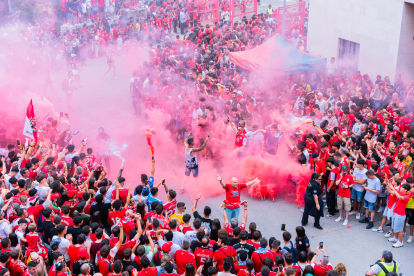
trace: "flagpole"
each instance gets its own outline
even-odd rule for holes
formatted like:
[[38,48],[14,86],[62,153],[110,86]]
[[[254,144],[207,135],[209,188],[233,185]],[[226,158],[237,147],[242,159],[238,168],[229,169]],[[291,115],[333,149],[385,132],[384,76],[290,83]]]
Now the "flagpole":
[[283,3],[283,12],[282,27],[282,37],[285,38],[285,24],[286,8],[286,0],[284,0]]

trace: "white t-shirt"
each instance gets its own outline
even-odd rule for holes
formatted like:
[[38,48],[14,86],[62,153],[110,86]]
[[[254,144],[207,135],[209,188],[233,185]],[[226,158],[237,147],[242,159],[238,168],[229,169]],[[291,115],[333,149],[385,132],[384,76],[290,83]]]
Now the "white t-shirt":
[[11,226],[10,224],[6,222],[2,222],[0,225],[0,235],[3,240],[4,238],[8,237],[6,233],[11,233]]
[[[181,247],[179,245],[175,244],[174,243],[171,247],[171,249],[169,253],[170,256],[173,261],[174,259],[175,253],[176,251],[181,249]],[[158,240],[158,241],[159,248],[163,248],[161,247],[167,242],[164,240]]]
[[173,238],[172,242],[175,244],[179,245],[181,249],[183,238],[184,240],[185,235],[183,233],[179,232],[173,232]]
[[87,6],[86,2],[81,4],[82,12],[82,13],[86,13]]
[[[59,244],[58,252],[62,253],[65,257],[65,262],[71,261],[70,260],[70,258],[68,254],[67,253],[70,245],[70,241],[65,238],[61,238],[60,237],[61,241]],[[59,237],[57,236],[53,236],[52,240],[56,239]]]
[[73,157],[78,156],[78,153],[77,152],[73,152],[73,153],[66,154],[65,157],[65,161],[66,163],[70,163],[71,162]]
[[190,239],[192,241],[190,242],[195,241],[197,240],[197,239],[196,235],[198,231],[188,231],[185,233],[185,237]]
[[[368,170],[364,168],[361,172],[358,168],[355,168],[352,175],[358,180],[367,179],[366,173],[367,171]],[[361,184],[354,183],[353,189],[356,191],[361,192],[365,191],[364,190],[361,185]]]

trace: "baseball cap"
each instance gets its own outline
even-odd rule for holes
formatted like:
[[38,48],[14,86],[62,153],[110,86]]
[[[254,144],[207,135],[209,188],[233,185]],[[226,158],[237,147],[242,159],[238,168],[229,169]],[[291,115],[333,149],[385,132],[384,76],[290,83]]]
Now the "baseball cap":
[[79,249],[79,257],[82,259],[88,259],[89,257],[89,255],[87,251],[84,247],[81,246]]
[[324,95],[320,92],[316,95],[321,96],[322,96]]
[[50,244],[50,247],[53,249],[51,250],[56,250],[58,247],[61,241],[61,238],[55,238],[57,239],[53,239]]
[[67,193],[68,197],[71,198],[78,192],[75,190],[68,190]]
[[173,244],[172,242],[168,242],[163,245],[162,246],[162,251],[166,253],[169,253]]
[[347,171],[348,169],[344,164],[341,168],[342,171]]
[[311,158],[313,158],[313,159],[318,157],[318,153],[312,153]]
[[61,195],[58,193],[54,193],[56,194],[52,194],[50,198],[51,202],[52,201],[59,197]]

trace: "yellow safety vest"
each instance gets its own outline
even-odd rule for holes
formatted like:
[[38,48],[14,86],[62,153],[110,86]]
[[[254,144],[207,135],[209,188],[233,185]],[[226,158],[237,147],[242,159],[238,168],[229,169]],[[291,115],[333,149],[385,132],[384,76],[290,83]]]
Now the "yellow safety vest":
[[[393,272],[394,268],[395,265],[396,273],[398,273],[398,267],[396,263],[394,261],[392,265],[388,265],[384,262],[378,262],[381,263],[388,272]],[[381,273],[375,275],[378,276],[384,276],[387,274],[383,271],[385,270],[382,270]]]
[[268,12],[270,16],[271,15],[273,14],[273,9],[272,8],[268,8]]

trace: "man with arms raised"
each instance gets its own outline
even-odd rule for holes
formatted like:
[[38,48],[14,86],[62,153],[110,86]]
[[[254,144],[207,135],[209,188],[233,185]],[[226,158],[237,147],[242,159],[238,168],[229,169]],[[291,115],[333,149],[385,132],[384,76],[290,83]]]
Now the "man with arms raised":
[[238,182],[237,178],[233,177],[232,179],[231,177],[231,184],[225,184],[220,176],[216,176],[221,185],[226,191],[226,200],[224,201],[226,209],[227,217],[231,221],[232,218],[238,218],[240,207],[241,202],[240,201],[240,197],[241,189],[245,188],[257,183],[260,183],[260,181],[257,177],[251,181],[244,184]]

